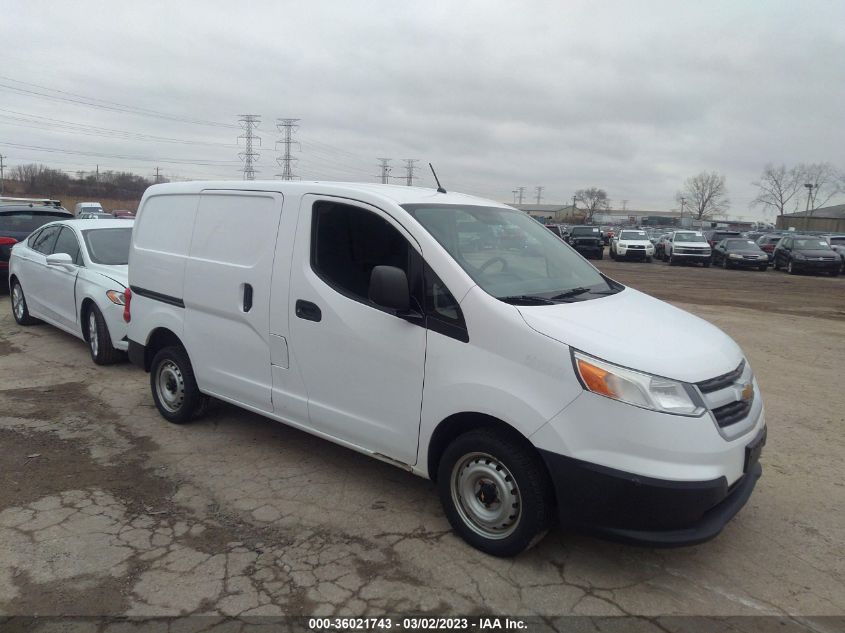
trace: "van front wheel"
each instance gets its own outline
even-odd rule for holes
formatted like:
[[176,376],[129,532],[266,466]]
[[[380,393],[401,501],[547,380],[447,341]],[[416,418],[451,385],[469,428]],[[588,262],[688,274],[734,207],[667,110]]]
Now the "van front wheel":
[[438,489],[445,513],[454,530],[472,546],[488,554],[503,557],[514,556],[534,545],[544,536],[554,520],[554,502],[551,483],[544,466],[535,452],[501,432],[489,429],[477,429],[459,436],[445,450],[438,467]]
[[180,424],[188,422],[203,410],[204,397],[198,389],[190,361],[184,348],[176,346],[164,348],[157,352],[152,361],[150,376],[152,395],[159,413],[170,422]]

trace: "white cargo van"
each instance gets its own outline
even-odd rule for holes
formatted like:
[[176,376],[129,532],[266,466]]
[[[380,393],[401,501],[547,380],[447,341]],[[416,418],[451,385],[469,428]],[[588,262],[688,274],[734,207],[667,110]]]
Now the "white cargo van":
[[715,326],[608,278],[530,216],[502,204],[463,195],[402,186],[305,182],[180,182],[150,187],[142,198],[133,233],[126,304],[130,358],[151,373],[152,396],[162,416],[173,423],[187,422],[202,412],[206,397],[216,397],[436,480],[448,520],[466,541],[492,555],[514,555],[533,544],[556,520],[621,540],[676,545],[697,543],[715,536],[747,501],[762,471],[758,459],[766,436],[762,399],[749,363],[738,346]]

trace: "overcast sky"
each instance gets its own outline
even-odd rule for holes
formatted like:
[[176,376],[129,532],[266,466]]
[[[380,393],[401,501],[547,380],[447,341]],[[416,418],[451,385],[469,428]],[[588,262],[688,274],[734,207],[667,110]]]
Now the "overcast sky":
[[[756,193],[752,184],[766,163],[828,162],[845,169],[845,2],[737,2],[386,2],[110,2],[0,0],[0,151],[11,165],[35,160],[65,170],[128,169],[149,176],[157,165],[170,177],[240,178],[235,124],[239,113],[262,114],[259,177],[271,178],[281,170],[275,163],[276,117],[300,118],[297,173],[304,178],[378,181],[378,157],[392,157],[393,176],[404,175],[401,158],[418,158],[422,186],[433,182],[424,164],[433,161],[444,187],[510,202],[514,187],[526,186],[526,203],[537,185],[544,185],[543,202],[566,202],[577,188],[604,187],[616,208],[668,209],[687,175],[713,169],[726,175],[732,217],[763,217],[747,208]],[[19,146],[59,149],[77,154],[28,149]],[[139,108],[171,118],[137,114]]]

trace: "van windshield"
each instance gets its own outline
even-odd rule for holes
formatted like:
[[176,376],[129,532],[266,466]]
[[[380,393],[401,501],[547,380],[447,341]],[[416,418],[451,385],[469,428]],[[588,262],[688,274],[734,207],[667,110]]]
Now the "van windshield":
[[605,277],[571,248],[536,221],[523,212],[507,208],[437,204],[408,204],[403,206],[447,251],[477,284],[488,293],[504,301],[517,304],[540,304],[579,301],[617,292],[624,287]]

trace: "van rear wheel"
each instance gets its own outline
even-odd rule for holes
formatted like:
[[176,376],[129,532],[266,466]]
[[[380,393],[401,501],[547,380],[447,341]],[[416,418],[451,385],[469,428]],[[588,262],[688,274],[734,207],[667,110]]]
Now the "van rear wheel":
[[514,556],[536,544],[545,534],[554,521],[554,499],[548,474],[538,455],[528,447],[499,431],[488,429],[477,429],[458,436],[446,449],[438,466],[438,490],[445,513],[454,530],[470,545],[488,554],[503,557]]
[[159,350],[153,358],[150,375],[152,395],[159,413],[170,422],[178,424],[186,423],[199,416],[205,409],[205,397],[198,389],[190,361],[185,348],[178,346],[171,346]]

